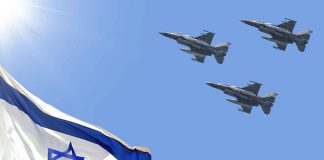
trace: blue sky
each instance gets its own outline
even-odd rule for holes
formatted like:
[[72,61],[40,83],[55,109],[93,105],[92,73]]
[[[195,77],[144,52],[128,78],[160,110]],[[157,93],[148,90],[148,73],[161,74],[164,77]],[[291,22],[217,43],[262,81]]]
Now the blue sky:
[[[31,7],[34,17],[33,21],[22,24],[23,32],[12,31],[6,45],[1,45],[0,62],[20,83],[37,96],[65,112],[85,121],[98,125],[110,131],[132,145],[142,145],[151,148],[154,160],[178,159],[182,160],[209,159],[226,159],[230,160],[243,159],[257,160],[290,159],[323,159],[324,131],[322,124],[324,108],[321,102],[323,86],[323,33],[324,23],[321,19],[323,2],[312,0],[304,2],[274,0],[270,2],[253,0],[239,1],[230,0],[226,1],[204,0],[196,1],[174,0],[154,1],[150,0],[124,1],[117,0],[67,1],[63,0],[49,1],[33,0],[32,4],[44,7]],[[167,31],[193,35],[198,35],[203,29],[216,32],[213,43],[229,41],[232,45],[223,65],[217,64],[213,57],[207,57],[205,63],[201,64],[190,60],[190,56],[180,51],[180,45],[158,34],[158,32]],[[294,32],[310,29],[314,32],[304,54],[297,51],[296,45],[289,45],[286,52],[272,49],[273,44],[260,38],[263,34],[239,21],[241,19],[255,19],[279,24],[285,17],[298,20]],[[260,94],[265,94],[273,91],[279,94],[270,116],[263,115],[261,108],[255,108],[250,115],[237,111],[237,106],[226,101],[227,95],[204,84],[209,81],[226,83],[239,86],[243,86],[251,80],[263,83]]]

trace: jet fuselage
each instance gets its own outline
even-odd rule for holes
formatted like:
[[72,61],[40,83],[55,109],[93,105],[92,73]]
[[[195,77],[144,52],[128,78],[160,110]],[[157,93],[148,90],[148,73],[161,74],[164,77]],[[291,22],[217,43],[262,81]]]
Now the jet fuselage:
[[219,54],[221,51],[214,46],[207,43],[203,41],[198,40],[190,36],[186,35],[181,35],[177,40],[176,38],[177,43],[187,46],[191,48],[194,48],[200,50],[204,53],[208,55],[217,54]]
[[267,101],[262,97],[260,97],[248,91],[247,91],[235,86],[231,86],[223,84],[208,84],[211,85],[213,87],[223,91],[226,94],[235,97],[239,99],[243,99],[247,105],[256,106],[261,105],[266,106],[270,106],[274,105],[272,103]]
[[176,40],[177,42],[178,43],[200,51],[202,53],[193,53],[196,54],[200,54],[209,55],[209,56],[213,54],[222,55],[226,54],[216,46],[212,45],[209,45],[209,44],[205,42],[194,38],[188,35],[183,35],[175,33],[169,33],[161,32],[161,34],[172,39]]
[[[290,31],[284,28],[278,27],[277,26],[270,23],[265,23],[257,21],[243,20],[241,21],[251,26],[258,28],[259,31],[272,35],[277,36],[275,37],[280,37],[282,42],[293,44],[291,43],[298,42],[303,42],[308,41],[302,38],[299,38],[297,35]],[[280,41],[276,41],[279,43],[280,43]]]
[[296,41],[298,42],[301,41],[300,38],[299,38],[291,32],[283,28],[281,28],[271,24],[263,23],[263,25],[261,25],[258,27],[259,31],[269,34],[274,35],[278,37],[282,37],[285,41],[286,43],[290,43],[291,44]]

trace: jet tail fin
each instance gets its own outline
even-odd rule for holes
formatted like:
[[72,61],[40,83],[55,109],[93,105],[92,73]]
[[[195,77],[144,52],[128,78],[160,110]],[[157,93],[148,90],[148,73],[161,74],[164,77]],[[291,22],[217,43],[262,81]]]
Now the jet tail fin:
[[304,52],[306,47],[306,45],[308,42],[308,41],[310,38],[312,31],[308,30],[304,31],[301,32],[297,33],[296,32],[297,37],[301,39],[301,41],[297,42],[296,41],[296,45],[299,51]]
[[270,94],[263,96],[262,96],[265,101],[269,102],[269,105],[261,105],[261,107],[264,113],[268,115],[269,113],[270,115],[271,110],[271,106],[272,108],[274,101],[275,103],[276,96],[279,94],[275,93],[270,93]]
[[261,106],[262,109],[264,113],[265,114],[269,115],[271,111],[271,107],[269,106]]
[[227,53],[225,53],[221,55],[219,54],[214,54],[215,60],[216,58],[217,63],[222,64],[224,62],[224,58],[226,54]]
[[296,42],[296,45],[298,49],[300,52],[304,52],[306,48],[306,43],[304,42]]
[[232,44],[228,42],[223,42],[225,43],[221,43],[213,46],[216,48],[217,48],[217,51],[218,49],[220,53],[216,54],[214,54],[215,60],[216,58],[217,63],[222,64],[224,60],[224,58],[226,55],[229,49],[229,46]]

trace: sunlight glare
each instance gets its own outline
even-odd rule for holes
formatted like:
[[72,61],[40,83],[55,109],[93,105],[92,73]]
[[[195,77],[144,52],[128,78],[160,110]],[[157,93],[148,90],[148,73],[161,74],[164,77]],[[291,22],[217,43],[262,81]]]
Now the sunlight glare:
[[24,9],[23,3],[19,0],[0,0],[0,32],[7,32],[7,30],[15,26],[11,26],[17,21],[20,19],[26,19],[27,13],[25,7]]

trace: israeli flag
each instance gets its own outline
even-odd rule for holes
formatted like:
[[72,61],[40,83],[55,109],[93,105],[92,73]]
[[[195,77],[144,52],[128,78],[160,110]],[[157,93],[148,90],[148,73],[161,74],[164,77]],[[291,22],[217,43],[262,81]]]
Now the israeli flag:
[[0,159],[3,160],[151,160],[151,155],[148,149],[141,147],[130,147],[119,138],[105,130],[77,119],[66,114],[47,104],[29,92],[16,81],[0,66]]

